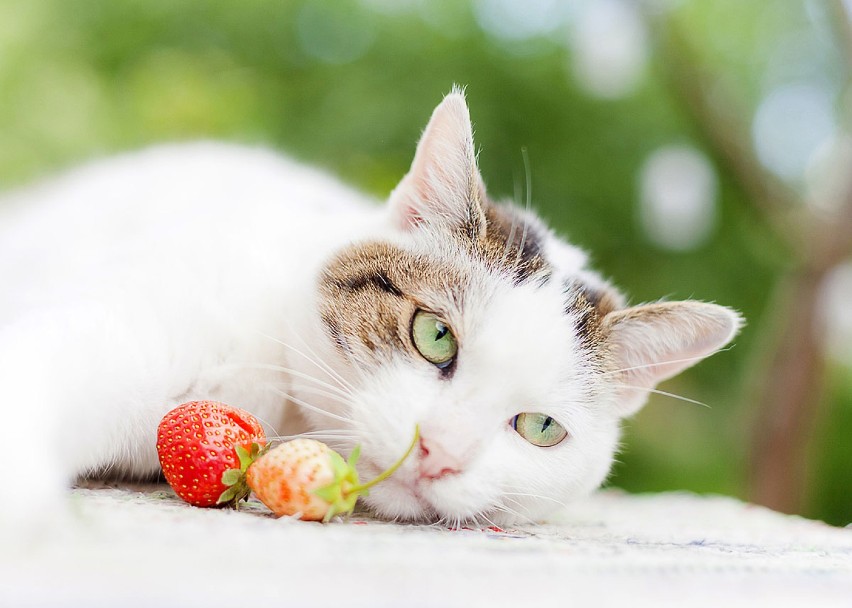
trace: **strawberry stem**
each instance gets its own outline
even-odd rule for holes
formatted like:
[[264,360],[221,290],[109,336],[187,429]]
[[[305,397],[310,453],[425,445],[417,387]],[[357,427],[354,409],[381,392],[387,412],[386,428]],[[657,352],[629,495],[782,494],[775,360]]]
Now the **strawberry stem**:
[[392,475],[404,462],[410,455],[418,441],[420,436],[419,429],[419,425],[416,425],[414,435],[408,448],[402,457],[395,462],[392,466],[367,483],[350,488],[345,491],[345,495],[359,494],[365,491],[383,481]]

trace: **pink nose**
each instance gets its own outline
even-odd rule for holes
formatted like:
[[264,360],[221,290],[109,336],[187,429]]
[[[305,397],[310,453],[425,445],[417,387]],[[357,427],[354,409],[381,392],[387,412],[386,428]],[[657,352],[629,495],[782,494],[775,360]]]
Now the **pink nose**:
[[421,437],[420,442],[420,453],[419,472],[420,478],[427,479],[437,479],[445,476],[459,473],[461,469],[461,464],[457,458],[452,455],[439,443]]

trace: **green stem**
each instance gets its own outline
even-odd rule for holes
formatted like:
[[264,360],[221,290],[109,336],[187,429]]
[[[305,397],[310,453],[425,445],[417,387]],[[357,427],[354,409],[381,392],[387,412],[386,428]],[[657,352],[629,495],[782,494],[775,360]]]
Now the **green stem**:
[[389,468],[372,480],[366,483],[349,489],[345,494],[360,493],[383,481],[392,475],[403,463],[409,456],[413,450],[419,439],[419,425],[416,425],[414,436],[405,454]]

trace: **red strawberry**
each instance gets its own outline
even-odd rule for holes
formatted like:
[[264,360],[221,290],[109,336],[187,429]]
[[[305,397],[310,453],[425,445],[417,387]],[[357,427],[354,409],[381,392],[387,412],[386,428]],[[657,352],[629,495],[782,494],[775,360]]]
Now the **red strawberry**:
[[385,479],[398,469],[411,452],[419,439],[419,430],[415,428],[415,436],[404,456],[387,470],[368,483],[360,485],[355,465],[360,453],[359,445],[354,449],[348,462],[323,443],[308,439],[298,439],[281,444],[267,451],[241,470],[226,471],[223,482],[232,487],[220,497],[220,502],[229,502],[244,492],[246,484],[264,504],[278,516],[301,514],[301,519],[327,522],[336,514],[347,514],[352,511],[359,496],[367,493],[369,488]]
[[159,424],[157,438],[157,452],[166,479],[180,498],[193,505],[204,507],[215,505],[223,492],[230,489],[222,483],[222,474],[229,469],[240,468],[242,463],[238,451],[247,455],[252,451],[256,457],[260,445],[266,444],[265,434],[258,420],[246,411],[213,401],[196,401],[181,405],[170,411]]

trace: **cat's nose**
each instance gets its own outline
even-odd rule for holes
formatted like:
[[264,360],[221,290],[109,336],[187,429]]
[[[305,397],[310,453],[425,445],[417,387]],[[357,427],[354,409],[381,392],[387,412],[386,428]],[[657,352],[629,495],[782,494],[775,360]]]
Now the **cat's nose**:
[[436,479],[444,477],[448,475],[458,474],[461,470],[461,465],[460,461],[446,450],[440,443],[421,437],[420,442],[420,458],[418,471],[421,479]]

